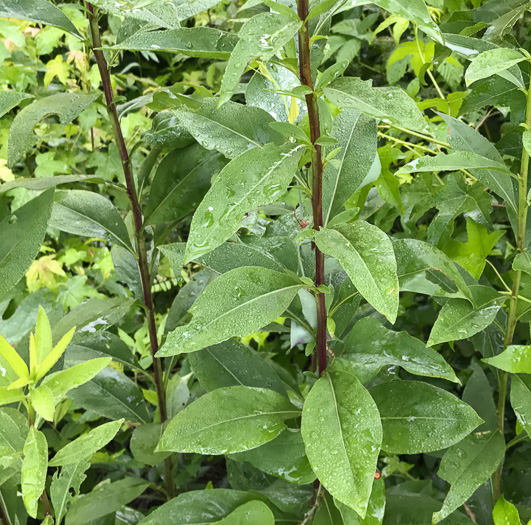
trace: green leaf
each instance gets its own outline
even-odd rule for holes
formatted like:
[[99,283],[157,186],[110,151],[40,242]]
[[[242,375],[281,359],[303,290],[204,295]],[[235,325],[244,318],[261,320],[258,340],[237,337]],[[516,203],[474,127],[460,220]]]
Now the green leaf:
[[52,336],[52,332],[49,320],[45,310],[42,306],[39,306],[35,332],[35,343],[36,347],[37,363],[41,363],[53,349]]
[[[379,479],[374,479],[372,490],[365,518],[361,519],[356,512],[339,501],[334,501],[335,506],[339,509],[344,525],[380,525],[382,524],[385,512],[386,501],[385,494],[385,481],[381,478]],[[331,525],[333,525],[337,522],[332,521]]]
[[414,160],[399,169],[396,174],[407,173],[442,171],[458,171],[462,169],[484,169],[498,172],[510,175],[510,171],[503,162],[499,162],[477,154],[472,152],[462,151],[446,154],[441,153],[434,156],[426,156]]
[[25,362],[16,351],[8,342],[4,337],[0,335],[0,365],[2,365],[2,377],[5,373],[10,381],[13,382],[19,378],[29,378],[29,371]]
[[136,1],[123,3],[115,2],[115,0],[94,0],[92,4],[101,8],[104,12],[119,16],[150,23],[156,27],[173,28],[179,27],[179,22],[177,16],[177,9],[176,2],[167,2],[163,0],[147,0],[147,2],[140,2]]
[[127,504],[140,496],[150,485],[150,483],[135,477],[127,477],[124,479],[111,483],[103,482],[91,491],[90,493],[79,496],[74,500],[67,514],[66,521],[66,525],[77,525],[81,523],[88,523],[102,517],[117,511]]
[[302,485],[312,483],[315,479],[315,475],[312,470],[306,456],[305,447],[300,431],[297,430],[287,429],[270,442],[252,450],[231,455],[231,459],[238,461],[247,461],[260,470],[267,473],[281,478],[291,483]]
[[309,462],[319,480],[334,498],[355,510],[361,517],[365,517],[370,496],[382,437],[382,428],[377,407],[369,394],[354,375],[344,372],[327,373],[316,382],[305,400],[302,417],[301,430]]
[[23,450],[24,445],[28,431],[28,425],[27,418],[15,409],[9,408],[0,409],[0,447],[4,447],[14,452],[18,452]]
[[48,462],[48,447],[45,435],[33,426],[30,429],[24,445],[24,457],[22,465],[21,477],[22,493],[24,504],[29,515],[34,518],[37,518],[38,501],[44,490],[47,472]]
[[258,330],[281,316],[303,285],[289,276],[275,271],[257,267],[241,267],[226,273],[211,282],[203,291],[190,310],[193,315],[192,321],[188,324],[178,328],[169,334],[166,341],[157,354],[160,357],[192,352],[223,341],[233,336],[244,337]]
[[161,423],[148,423],[137,426],[131,436],[130,447],[131,451],[135,459],[140,462],[151,466],[155,466],[169,457],[170,453],[154,451],[162,436],[163,432],[163,427]]
[[502,353],[490,358],[488,358],[482,360],[492,366],[510,373],[518,373],[531,374],[531,345],[509,345]]
[[[490,159],[499,164],[503,164],[503,158],[494,145],[490,142],[473,127],[464,122],[442,113],[438,113],[448,126],[450,134],[449,141],[454,151],[465,151],[474,153]],[[513,179],[509,174],[500,172],[496,170],[481,169],[479,170],[471,170],[471,174],[477,178],[483,184],[501,197],[504,201],[512,210],[516,210],[517,206],[517,200],[513,184]]]
[[431,346],[445,342],[464,339],[482,331],[494,321],[497,313],[507,298],[506,296],[502,296],[492,288],[484,286],[470,286],[474,301],[473,305],[466,299],[451,298],[444,304],[431,331],[427,346]]
[[395,257],[392,244],[387,235],[377,227],[364,221],[359,220],[353,223],[336,225],[333,229],[322,228],[315,234],[315,243],[324,253],[337,259],[345,270],[353,283],[364,298],[378,311],[387,317],[391,323],[395,322],[398,311],[399,301],[397,269]]
[[[36,382],[43,378],[48,371],[54,366],[65,352],[73,337],[75,331],[75,327],[66,333],[52,350],[40,364],[37,368],[35,376],[35,380]],[[32,374],[33,377],[33,371]]]
[[124,421],[124,419],[119,420],[101,425],[64,446],[50,461],[49,465],[53,467],[68,465],[77,463],[89,459],[99,450],[109,443],[115,437]]
[[41,386],[31,391],[30,394],[31,403],[38,414],[47,421],[53,421],[55,409],[54,397],[51,390],[46,386]]
[[372,87],[372,81],[364,81],[359,78],[349,77],[336,80],[323,89],[327,98],[338,107],[356,109],[371,117],[402,127],[416,131],[425,132],[429,131],[426,120],[413,99],[399,87],[376,88]]
[[275,519],[273,514],[267,505],[259,501],[251,501],[239,507],[225,518],[215,523],[218,525],[254,525],[258,524],[263,525],[275,525]]
[[523,252],[517,254],[513,261],[512,266],[513,270],[517,271],[519,270],[531,275],[531,253],[527,252]]
[[194,144],[184,149],[178,149],[168,155],[158,167],[150,187],[149,201],[145,211],[145,223],[154,225],[177,221],[194,211],[205,195],[210,187],[211,181],[222,169],[226,163],[225,159],[219,152],[206,150],[198,144]]
[[80,236],[102,238],[118,244],[132,252],[132,248],[126,226],[119,212],[106,197],[97,193],[83,190],[70,190],[57,192],[56,201],[54,205],[50,222],[51,226],[63,231]]
[[69,490],[74,489],[74,495],[80,494],[80,486],[86,477],[85,473],[90,466],[90,462],[85,460],[80,462],[71,464],[64,467],[60,471],[55,471],[50,487],[50,492],[51,500],[55,514],[56,523],[60,523],[67,511],[67,506],[71,503],[73,496]]
[[[457,267],[446,254],[436,247],[426,242],[414,239],[399,239],[392,243],[396,257],[398,277],[401,291],[408,291],[433,295],[446,295],[448,288],[447,280],[455,290],[461,292],[463,296],[472,301],[472,294]],[[433,278],[434,273],[437,278],[438,285]],[[427,278],[428,273],[432,279]]]
[[238,40],[238,35],[207,27],[196,27],[194,28],[181,28],[159,31],[139,32],[109,49],[116,50],[154,52],[166,52],[177,53],[192,57],[228,60]]
[[[33,98],[33,96],[29,94],[12,91],[2,91],[0,94],[0,117],[2,117],[12,109],[20,104],[24,100],[29,98]],[[0,9],[2,8],[2,4],[4,0],[0,0]]]
[[12,168],[19,159],[38,143],[38,139],[32,132],[33,127],[47,116],[55,114],[59,116],[60,125],[65,126],[71,122],[101,95],[100,94],[90,95],[74,93],[58,93],[38,100],[29,105],[19,112],[13,121],[11,125],[9,133],[8,152],[8,167]]
[[0,185],[0,195],[16,188],[25,188],[29,190],[38,191],[44,190],[64,184],[67,184],[81,182],[92,182],[99,183],[104,182],[102,178],[95,175],[59,175],[55,176],[49,176],[42,178],[29,178],[21,177],[9,182]]
[[433,523],[437,523],[442,520],[463,504],[484,482],[488,480],[503,459],[505,452],[505,440],[497,430],[489,433],[480,433],[471,435],[449,449],[442,458],[438,474],[442,478],[448,482],[451,486],[441,509],[433,515]]
[[377,155],[377,124],[375,120],[353,109],[344,109],[333,121],[331,136],[339,141],[339,145],[342,149],[339,154],[327,163],[323,176],[323,222],[326,227],[331,218],[335,216],[355,191],[365,184],[366,179],[372,171]]
[[381,414],[383,433],[382,449],[393,454],[414,454],[439,450],[450,446],[458,442],[480,425],[482,421],[473,409],[453,395],[439,388],[423,382],[398,380],[376,386],[371,392]]
[[517,69],[520,75],[514,75],[509,69],[527,59],[524,55],[515,49],[503,48],[488,50],[481,53],[472,61],[465,74],[465,80],[468,87],[474,82],[497,74],[514,84],[521,89],[526,89],[519,69]]
[[4,299],[7,294],[18,282],[24,275],[38,253],[44,239],[53,204],[53,189],[45,192],[16,210],[5,218],[0,224],[0,300]]
[[[342,525],[345,523],[337,506],[343,505],[339,502],[335,502],[331,496],[325,491],[315,513],[312,525]],[[352,511],[351,507],[344,506],[342,507]],[[347,521],[347,525],[350,525]],[[355,522],[356,525],[359,525]]]
[[379,370],[384,366],[398,366],[412,374],[446,379],[456,383],[460,382],[450,366],[441,355],[430,348],[426,348],[423,342],[405,332],[395,332],[384,327],[376,318],[366,317],[357,322],[353,329],[344,340],[343,352],[335,350],[336,359],[334,363],[334,368],[345,369],[351,372],[364,384],[376,376]]
[[519,422],[531,438],[531,377],[525,376],[513,375],[511,378],[511,388],[510,397],[511,405]]
[[468,237],[468,242],[464,243],[454,240],[451,241],[444,246],[444,250],[447,255],[465,269],[478,281],[481,276],[486,264],[486,260],[499,239],[506,233],[500,229],[490,234],[485,226],[477,223],[469,217],[466,224]]
[[253,449],[274,439],[285,427],[284,420],[298,417],[300,413],[287,399],[276,392],[267,389],[236,386],[217,389],[202,396],[176,415],[169,423],[157,448],[158,451],[189,452],[204,454],[228,454]]
[[242,154],[227,164],[219,174],[197,209],[192,220],[184,260],[184,265],[219,246],[238,230],[245,214],[263,205],[275,202],[284,192],[296,173],[299,161],[304,151],[304,146],[296,146],[289,149],[269,144],[263,148],[254,148]]
[[424,0],[370,0],[375,4],[395,15],[415,23],[422,30],[429,36],[443,45],[444,39],[438,27],[432,18]]
[[180,22],[209,9],[215,6],[219,3],[219,0],[187,0],[183,1],[176,2],[177,15]]
[[521,525],[521,523],[518,510],[514,505],[507,501],[502,495],[497,501],[494,507],[493,512],[494,525]]
[[82,36],[67,16],[57,7],[51,2],[47,0],[0,0],[0,17],[14,18],[53,26],[64,30],[82,39]]
[[248,492],[225,489],[210,489],[208,490],[198,490],[185,492],[161,506],[141,521],[139,525],[166,525],[171,521],[172,525],[196,525],[200,523],[212,524],[227,516],[241,505],[254,500],[264,500],[262,496]]
[[230,56],[222,81],[218,106],[219,108],[228,101],[237,89],[241,76],[245,70],[248,62],[253,58],[267,61],[272,57],[286,44],[293,38],[303,22],[293,20],[280,14],[270,13],[260,13],[244,23],[238,34],[239,39]]
[[471,406],[485,422],[475,431],[480,432],[495,429],[497,426],[497,413],[495,403],[493,399],[491,385],[484,371],[477,363],[470,368],[474,371],[467,381],[462,394],[462,400]]
[[260,357],[259,353],[232,338],[213,346],[192,353],[187,357],[193,372],[206,391],[211,391],[219,388],[239,385],[253,387],[261,387],[273,390],[281,394],[286,395],[286,387],[272,367],[269,361]]

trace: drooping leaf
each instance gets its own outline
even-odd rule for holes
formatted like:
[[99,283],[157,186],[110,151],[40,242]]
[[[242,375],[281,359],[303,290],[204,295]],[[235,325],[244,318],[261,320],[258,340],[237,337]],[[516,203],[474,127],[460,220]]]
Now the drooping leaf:
[[355,375],[363,384],[375,377],[382,366],[400,366],[410,373],[423,376],[443,378],[453,382],[459,382],[451,367],[440,354],[426,347],[424,343],[404,332],[397,332],[387,329],[376,319],[372,317],[366,317],[357,322],[353,329],[345,339],[339,351],[335,351],[336,359],[333,367],[348,370]]
[[267,360],[261,358],[257,352],[233,339],[228,340],[213,346],[191,353],[188,358],[193,371],[202,386],[208,391],[224,387],[241,385],[252,387],[260,387],[270,389],[282,394],[286,395],[286,387]]
[[381,384],[372,389],[371,393],[381,414],[383,433],[382,449],[390,453],[399,454],[414,454],[439,450],[457,443],[483,422],[472,408],[450,393],[429,384],[415,381],[403,381],[399,380]]
[[353,109],[344,109],[334,120],[330,136],[338,140],[338,147],[342,148],[339,154],[327,164],[323,177],[323,222],[325,226],[357,189],[363,184],[375,161],[377,149],[377,124],[375,120]]
[[506,296],[502,296],[492,288],[484,286],[471,286],[470,290],[474,300],[474,305],[465,299],[451,298],[444,304],[432,329],[427,345],[431,346],[445,342],[463,339],[467,338],[483,330],[492,323],[498,311],[506,300]]
[[300,431],[296,430],[286,429],[273,440],[259,447],[252,450],[231,455],[231,459],[239,461],[246,461],[250,463],[255,467],[269,474],[282,478],[289,482],[302,485],[312,483],[315,479],[315,475],[312,470],[306,456],[305,447]]
[[359,78],[349,77],[336,80],[324,88],[325,95],[332,103],[341,108],[350,108],[358,110],[373,118],[415,131],[428,132],[427,124],[423,115],[418,108],[414,100],[404,91],[399,87],[376,88],[372,87],[372,81],[364,81]]
[[511,405],[516,415],[519,422],[531,438],[531,378],[527,375],[518,375],[514,374],[511,379],[511,388],[510,397]]
[[[30,94],[12,91],[2,91],[0,94],[0,117],[4,116],[7,113],[12,109],[20,104],[22,101],[33,97]],[[0,12],[1,14],[2,4],[4,0],[0,0]]]
[[[73,93],[58,93],[41,99],[29,105],[18,113],[10,127],[8,147],[8,167],[13,167],[18,160],[26,153],[38,143],[37,137],[31,132],[35,125],[48,115],[58,114],[61,125],[65,126],[72,121],[100,96],[99,94],[92,95]],[[46,4],[53,5],[46,1]]]
[[70,464],[62,468],[60,472],[58,471],[55,472],[50,486],[50,496],[55,514],[56,523],[60,523],[67,511],[67,507],[73,499],[71,492],[72,488],[75,496],[80,493],[80,486],[86,477],[85,473],[90,466],[90,462],[86,460],[76,463]]
[[377,407],[369,394],[354,375],[344,372],[327,373],[315,383],[305,401],[302,418],[301,430],[309,462],[320,481],[335,498],[356,511],[361,517],[365,517],[371,492],[382,435],[382,428]]
[[125,505],[138,497],[148,488],[150,484],[144,480],[136,477],[126,477],[124,479],[110,483],[103,483],[99,485],[90,492],[74,499],[66,517],[66,525],[73,525],[90,522],[119,510]]
[[108,199],[99,194],[83,190],[70,190],[57,192],[56,201],[54,205],[50,222],[52,226],[66,232],[87,237],[102,238],[118,244],[132,252],[132,248],[126,226],[119,212]]
[[226,163],[224,157],[216,151],[207,151],[196,143],[186,148],[173,150],[161,163],[157,169],[151,185],[149,199],[145,214],[145,224],[161,224],[176,221],[181,219],[193,211],[201,201],[210,187],[211,180],[220,172]]
[[49,462],[49,466],[62,466],[74,464],[91,458],[98,450],[102,448],[114,438],[124,421],[122,418],[121,420],[103,424],[90,431],[64,446]]
[[259,14],[244,23],[238,34],[239,39],[231,54],[223,77],[218,105],[220,107],[230,100],[237,88],[241,77],[249,61],[255,57],[267,61],[295,36],[302,22],[294,20],[279,14],[269,12]]
[[450,448],[444,455],[437,475],[448,482],[451,486],[441,509],[433,515],[433,523],[437,523],[449,515],[460,506],[474,493],[477,488],[487,481],[502,460],[505,453],[505,440],[498,430],[487,433],[472,434]]
[[15,211],[0,223],[0,300],[2,300],[24,275],[38,253],[45,235],[53,204],[53,190],[48,190]]
[[66,15],[57,7],[51,2],[47,0],[0,0],[0,16],[4,17],[20,19],[52,26],[62,29],[80,38],[83,38],[74,25]]
[[289,305],[302,285],[289,276],[275,271],[257,267],[242,267],[223,274],[208,285],[189,311],[193,314],[192,321],[188,324],[178,328],[169,334],[166,341],[157,355],[166,356],[192,352],[223,341],[233,336],[244,337],[258,330],[280,316]]
[[521,75],[514,75],[509,69],[527,59],[525,56],[517,50],[508,48],[498,48],[482,52],[476,56],[468,68],[465,74],[465,80],[468,86],[474,82],[491,76],[496,74],[501,76],[514,84],[519,88],[524,89],[525,87]]
[[274,439],[285,427],[285,420],[297,417],[301,414],[286,398],[269,389],[235,386],[215,390],[204,395],[176,415],[168,425],[158,446],[158,451],[191,452],[206,454],[226,454],[246,451],[260,446]]
[[208,27],[196,27],[194,28],[179,28],[160,31],[140,32],[112,47],[113,50],[164,52],[177,53],[192,57],[216,59],[225,60],[229,58],[238,40],[237,35]]
[[399,302],[398,281],[395,256],[391,242],[386,234],[377,227],[366,222],[360,220],[353,223],[336,225],[333,229],[322,228],[315,234],[315,243],[324,253],[336,258],[341,264],[360,293],[374,308],[387,317],[392,324],[396,319]]
[[21,477],[22,493],[24,504],[28,513],[31,517],[36,518],[37,514],[38,501],[44,490],[46,478],[48,462],[48,447],[45,435],[33,426],[30,429],[24,445],[24,457],[22,465]]
[[483,359],[483,361],[492,366],[510,373],[516,373],[531,374],[531,345],[509,345],[502,353],[492,357]]

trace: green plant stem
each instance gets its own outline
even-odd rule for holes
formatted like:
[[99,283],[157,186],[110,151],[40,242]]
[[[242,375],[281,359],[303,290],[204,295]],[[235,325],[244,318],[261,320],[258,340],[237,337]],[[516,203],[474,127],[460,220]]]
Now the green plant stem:
[[390,124],[388,125],[382,125],[377,127],[384,129],[385,128],[393,128],[397,130],[422,139],[426,141],[431,143],[436,144],[445,148],[450,148],[450,144],[447,142],[441,141],[427,135],[404,128]]
[[[321,146],[315,143],[321,137],[318,101],[313,91],[314,87],[311,72],[311,65],[310,58],[311,52],[308,23],[304,22],[298,33],[299,49],[299,71],[301,84],[310,88],[313,92],[305,96],[308,112],[310,131],[310,137],[313,145],[312,158],[312,194],[313,228],[318,231],[323,225],[322,203],[323,181],[323,163]],[[317,324],[316,350],[318,358],[319,376],[323,373],[327,365],[326,341],[327,329],[327,317],[324,293],[317,293],[317,311],[318,315]],[[315,281],[316,287],[324,283],[324,255],[315,244],[316,274]],[[306,21],[309,11],[309,0],[299,0],[297,6],[299,18]]]
[[[154,308],[151,287],[151,278],[143,226],[143,219],[128,152],[122,131],[115,103],[110,74],[105,56],[101,49],[102,45],[98,22],[94,14],[93,6],[87,2],[88,15],[92,37],[93,49],[102,82],[107,107],[113,128],[114,135],[119,151],[126,184],[127,193],[131,204],[134,222],[138,256],[138,261],[143,290],[144,304],[147,317],[155,383],[156,387],[160,417],[162,424],[167,420],[165,389],[164,390],[161,360],[155,356],[158,350],[158,342]],[[171,473],[172,467],[170,457],[166,461],[166,482],[168,495],[171,499],[175,493]]]
[[[520,174],[518,178],[519,192],[517,235],[517,240],[516,244],[518,253],[525,253],[525,238],[527,222],[528,208],[527,200],[529,163],[529,154],[524,146],[522,153]],[[505,331],[504,349],[512,343],[517,322],[517,307],[522,274],[521,270],[517,270],[514,277],[510,302],[506,333]],[[503,435],[504,429],[505,411],[507,388],[509,374],[505,371],[500,374],[499,387],[498,410],[498,429]],[[496,500],[502,495],[501,482],[503,466],[503,460],[495,472],[493,480],[494,498]],[[525,123],[526,122],[528,129],[531,128],[531,97],[528,91]]]

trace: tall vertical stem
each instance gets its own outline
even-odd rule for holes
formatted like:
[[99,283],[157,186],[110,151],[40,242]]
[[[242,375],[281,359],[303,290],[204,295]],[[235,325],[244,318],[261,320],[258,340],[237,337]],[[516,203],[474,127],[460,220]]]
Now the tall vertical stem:
[[[516,244],[518,253],[526,251],[525,243],[528,209],[527,197],[528,187],[529,162],[530,158],[525,146],[522,152],[520,175],[518,176],[519,195],[517,225],[517,240]],[[517,322],[517,308],[522,272],[518,270],[515,272],[510,300],[509,310],[506,330],[504,342],[504,349],[512,343]],[[505,410],[508,378],[509,374],[503,371],[500,376],[499,387],[498,410],[498,429],[503,434],[504,430]],[[501,481],[503,466],[503,460],[494,475],[493,484],[495,501],[501,496]],[[531,82],[527,97],[526,117],[525,122],[528,129],[531,129]]]
[[[298,0],[298,14],[303,23],[298,33],[299,53],[299,70],[301,83],[312,89],[312,93],[305,95],[309,120],[311,141],[313,145],[312,160],[312,204],[314,229],[319,230],[323,224],[322,203],[323,179],[323,166],[321,145],[315,143],[320,137],[320,124],[318,102],[313,92],[313,83],[311,71],[311,54],[309,30],[306,20],[309,10],[309,0]],[[323,373],[327,365],[326,342],[327,328],[326,324],[327,318],[325,302],[325,298],[322,293],[318,293],[317,300],[318,319],[316,345],[316,351],[318,356],[319,374]],[[314,245],[316,265],[316,274],[315,281],[316,287],[324,283],[324,254]]]
[[[138,262],[142,284],[144,301],[147,317],[151,351],[153,359],[153,370],[156,387],[160,417],[162,422],[167,420],[166,401],[162,373],[161,360],[155,356],[158,350],[158,342],[154,308],[151,287],[151,280],[145,239],[144,234],[142,213],[132,171],[131,163],[121,127],[115,103],[110,74],[104,53],[101,49],[102,45],[98,22],[94,14],[93,6],[87,2],[88,15],[90,26],[94,53],[100,74],[107,107],[113,128],[114,135],[118,148],[126,183],[127,192],[131,205],[135,228]],[[166,461],[166,483],[169,498],[173,497],[174,489],[171,474],[171,461],[168,457]]]

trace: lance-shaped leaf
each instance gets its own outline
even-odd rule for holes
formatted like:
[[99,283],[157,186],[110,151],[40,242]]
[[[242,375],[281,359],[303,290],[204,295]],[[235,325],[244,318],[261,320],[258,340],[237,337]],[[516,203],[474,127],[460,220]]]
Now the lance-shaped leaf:
[[210,187],[211,180],[219,173],[227,162],[223,155],[215,151],[206,150],[198,144],[194,144],[186,148],[176,150],[168,155],[158,167],[150,187],[149,201],[145,213],[145,223],[150,224],[162,224],[182,219],[196,208]]
[[481,53],[472,61],[465,74],[465,79],[467,86],[478,80],[484,79],[496,74],[504,78],[514,84],[519,88],[524,89],[525,87],[520,70],[516,68],[517,74],[509,69],[527,59],[524,55],[515,49],[505,48],[499,48],[488,50]]
[[72,93],[57,93],[34,102],[19,112],[10,127],[8,147],[8,167],[13,167],[16,162],[38,142],[37,138],[32,132],[33,127],[44,118],[50,115],[57,114],[63,127],[72,121],[85,109],[100,96],[99,94],[91,95]]
[[[24,100],[29,98],[33,98],[33,96],[29,94],[12,91],[2,91],[0,94],[0,118],[12,109],[20,104]],[[0,7],[2,4],[2,0],[0,0]]]
[[482,420],[471,407],[447,391],[423,382],[398,380],[378,385],[370,391],[380,411],[383,429],[382,449],[392,454],[414,454],[439,450],[457,443],[481,424]]
[[483,361],[492,366],[510,373],[516,373],[531,374],[531,345],[509,345],[502,353],[490,358],[483,359]]
[[44,490],[48,464],[48,447],[45,435],[33,426],[30,429],[24,445],[24,457],[22,465],[21,477],[22,495],[25,507],[31,517],[36,518],[37,516],[38,501]]
[[487,433],[480,433],[468,436],[464,440],[450,448],[442,458],[438,474],[443,479],[447,481],[451,486],[441,509],[433,515],[433,523],[437,523],[442,520],[463,504],[494,472],[504,457],[505,451],[505,440],[498,430]]
[[373,399],[355,376],[345,372],[327,373],[314,384],[304,403],[301,430],[309,461],[319,480],[334,498],[355,510],[361,517],[365,517],[368,503],[371,493],[378,456],[382,438],[382,429],[378,410]]
[[[494,161],[498,164],[503,164],[503,159],[496,147],[473,127],[469,126],[464,122],[442,113],[438,113],[448,126],[450,134],[448,139],[454,151],[466,151],[474,153],[490,159]],[[481,181],[486,186],[500,197],[508,206],[514,210],[518,207],[512,178],[509,174],[500,172],[496,170],[482,169],[478,170],[472,170],[471,173]]]
[[259,206],[274,202],[283,194],[296,172],[299,160],[304,152],[304,146],[297,146],[287,149],[270,144],[263,148],[254,148],[242,154],[232,161],[221,171],[196,211],[192,220],[185,256],[185,264],[219,246],[238,230],[240,221],[244,218],[246,213],[255,209]]
[[202,103],[200,108],[194,111],[184,106],[173,111],[180,124],[186,128],[203,147],[216,150],[229,158],[234,158],[254,147],[260,147],[271,141],[282,145],[283,140],[281,136],[268,125],[275,120],[267,112],[261,109],[232,102],[228,102],[221,109],[216,109],[216,99],[207,99]]
[[54,26],[64,30],[82,39],[82,37],[74,25],[64,13],[49,0],[0,0],[0,17],[14,18]]
[[424,0],[370,0],[374,3],[384,9],[400,17],[413,22],[428,35],[442,44],[444,40],[440,30],[437,25],[433,20],[426,4]]
[[510,401],[518,420],[527,433],[530,438],[531,436],[531,377],[527,375],[513,375],[511,379],[511,384]]
[[45,235],[52,210],[53,200],[53,189],[45,192],[16,210],[5,218],[0,224],[0,302],[9,291],[15,286],[24,275],[38,253]]
[[377,153],[377,124],[375,120],[353,109],[345,109],[334,120],[330,136],[338,140],[341,151],[327,164],[323,177],[323,222],[326,227],[331,218],[335,216],[343,205],[362,184],[373,167]]
[[246,22],[239,31],[239,40],[230,56],[223,78],[220,93],[218,107],[229,101],[237,88],[241,77],[249,61],[254,58],[266,61],[272,57],[286,44],[294,37],[302,23],[276,13],[268,12],[258,14]]
[[102,238],[118,244],[132,252],[132,248],[127,228],[119,212],[107,198],[99,194],[83,190],[70,190],[58,192],[51,218],[51,225],[59,230],[81,236]]
[[337,79],[324,89],[326,97],[338,107],[356,109],[371,117],[402,127],[422,132],[428,132],[426,120],[414,101],[405,91],[398,87],[380,88],[372,88],[372,81],[364,81],[359,78],[350,77]]
[[179,22],[177,18],[177,11],[174,2],[168,2],[164,0],[149,0],[142,5],[138,5],[140,2],[127,2],[121,3],[114,0],[93,0],[92,4],[99,7],[104,11],[111,14],[150,23],[157,27],[162,27],[171,29],[179,27]]
[[399,303],[398,282],[396,262],[392,244],[387,235],[377,227],[364,221],[357,221],[350,224],[340,224],[331,229],[322,228],[315,234],[315,241],[320,250],[339,261],[362,296],[378,311],[387,317],[392,324],[397,317]]
[[440,154],[433,156],[427,156],[416,159],[407,164],[398,170],[397,174],[404,173],[443,171],[458,171],[462,169],[484,169],[498,172],[510,175],[510,171],[503,162],[499,162],[477,154],[472,152],[460,151],[448,154]]
[[430,346],[444,342],[465,339],[483,330],[494,321],[497,313],[507,298],[492,288],[484,286],[471,286],[470,290],[474,300],[473,304],[464,299],[451,298],[444,304],[432,329],[427,345]]
[[49,466],[62,466],[72,464],[89,459],[99,450],[102,448],[114,438],[124,421],[124,419],[119,420],[101,425],[64,446],[49,462]]
[[[470,290],[455,264],[446,254],[436,247],[424,241],[413,239],[400,239],[393,242],[393,248],[396,256],[398,276],[401,290],[432,295],[444,295],[448,292],[461,292],[463,296],[472,301],[472,296]],[[430,279],[426,278],[429,274]]]
[[375,317],[367,317],[358,321],[336,354],[334,368],[346,369],[355,374],[361,382],[365,383],[375,377],[382,366],[399,366],[410,373],[417,375],[442,378],[456,383],[460,383],[451,367],[440,354],[429,348],[421,341],[405,332],[397,332],[387,329]]
[[16,188],[25,188],[34,191],[40,191],[55,187],[64,184],[87,182],[103,183],[104,181],[101,177],[94,175],[59,175],[55,176],[52,176],[40,178],[29,178],[21,177],[0,185],[0,195]]
[[300,412],[283,396],[271,390],[241,386],[235,386],[215,390],[202,396],[176,415],[168,425],[157,448],[158,451],[168,451],[207,454],[226,454],[246,451],[255,448],[272,440],[285,428],[285,420],[300,416]]
[[159,31],[139,32],[120,43],[109,48],[115,50],[165,52],[177,53],[193,57],[225,60],[229,58],[238,40],[238,35],[207,27],[196,27],[194,28],[182,28]]
[[179,327],[168,335],[166,342],[156,355],[160,357],[192,352],[223,341],[233,336],[244,337],[258,330],[280,316],[289,306],[302,284],[285,274],[259,267],[241,267],[222,275],[210,283],[203,291],[190,310],[193,315],[192,321],[186,325]]

